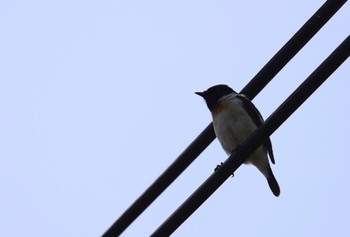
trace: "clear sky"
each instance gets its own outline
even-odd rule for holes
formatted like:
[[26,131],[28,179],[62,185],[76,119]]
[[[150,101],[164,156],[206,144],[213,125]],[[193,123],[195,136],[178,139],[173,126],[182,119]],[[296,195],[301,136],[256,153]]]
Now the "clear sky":
[[[193,93],[223,82],[239,92],[265,64],[324,2],[320,0],[256,1],[136,1],[67,1],[12,1],[0,2],[0,194],[0,236],[14,237],[25,236],[45,237],[80,236],[101,236],[120,215],[161,173],[209,123],[211,118],[203,100]],[[350,205],[348,137],[350,133],[349,114],[350,60],[344,63],[300,109],[272,135],[276,164],[272,168],[281,186],[281,196],[277,198],[273,196],[263,176],[253,166],[243,166],[229,179],[172,236],[349,236]],[[253,101],[266,119],[275,109],[349,34],[350,5],[348,2]],[[215,166],[227,157],[216,139],[201,155],[125,232],[123,236],[148,236],[212,173]]]

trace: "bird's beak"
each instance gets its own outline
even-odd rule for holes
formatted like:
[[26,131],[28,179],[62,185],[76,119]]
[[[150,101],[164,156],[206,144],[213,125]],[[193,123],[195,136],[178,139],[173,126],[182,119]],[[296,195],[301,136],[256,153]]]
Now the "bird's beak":
[[195,92],[195,94],[200,95],[198,96],[204,97],[204,92]]

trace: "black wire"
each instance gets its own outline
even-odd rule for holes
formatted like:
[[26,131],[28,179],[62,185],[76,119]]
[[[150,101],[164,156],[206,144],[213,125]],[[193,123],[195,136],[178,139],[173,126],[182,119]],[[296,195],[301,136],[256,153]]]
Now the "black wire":
[[[199,135],[179,156],[145,191],[113,224],[103,235],[103,237],[110,237],[119,236],[145,209],[172,183],[201,153],[215,138],[211,122]],[[277,53],[258,73],[247,85],[241,92],[246,95],[252,100],[272,79],[324,25],[341,7],[347,0],[327,0],[321,7],[301,28]]]
[[244,94],[252,100],[272,79],[300,50],[327,22],[341,7],[345,4],[346,0],[327,0],[321,7],[299,30],[270,60],[257,74],[243,89],[240,93]]
[[256,130],[239,148],[235,150],[229,158],[223,163],[222,167],[215,172],[188,198],[152,235],[152,237],[163,236],[168,236],[174,232],[188,217],[198,209],[200,205],[214,193],[224,181],[232,175],[232,174],[261,143],[269,136],[292,114],[297,110],[302,103],[306,101],[309,97],[350,55],[350,37],[349,35],[326,60],[299,86],[275,111],[266,121],[263,125]]

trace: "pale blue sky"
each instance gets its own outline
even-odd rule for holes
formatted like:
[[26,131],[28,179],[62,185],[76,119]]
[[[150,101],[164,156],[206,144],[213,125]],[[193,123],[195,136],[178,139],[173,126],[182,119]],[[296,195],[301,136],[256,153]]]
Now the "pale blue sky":
[[[161,173],[209,123],[211,118],[203,100],[193,93],[223,82],[239,91],[306,21],[325,2],[320,0],[256,1],[13,1],[0,2],[0,162],[0,183],[1,191],[0,214],[0,236],[53,236],[101,236],[120,215]],[[281,197],[274,198],[264,178],[254,167],[243,166],[193,215],[175,232],[172,236],[349,236],[350,211],[348,137],[350,130],[349,100],[348,96],[350,65],[349,59],[326,82],[272,137],[276,163],[272,168],[281,186]],[[265,119],[349,34],[350,8],[348,2],[254,100]],[[202,154],[125,232],[123,236],[148,236],[210,175],[217,164],[227,157],[216,140]]]

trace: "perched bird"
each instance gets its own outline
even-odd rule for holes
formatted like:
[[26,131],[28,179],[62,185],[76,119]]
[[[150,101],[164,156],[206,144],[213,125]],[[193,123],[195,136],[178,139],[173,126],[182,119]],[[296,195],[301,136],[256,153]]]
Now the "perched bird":
[[[203,92],[194,92],[199,96],[203,97],[212,115],[214,130],[217,137],[223,148],[228,155],[231,155],[232,151],[246,140],[256,129],[262,125],[264,121],[260,113],[250,100],[245,95],[237,93],[227,85],[216,85]],[[273,164],[275,163],[270,137],[263,144],[254,151],[246,161],[245,164],[252,164],[257,167],[260,172],[265,176],[271,190],[275,196],[279,196],[280,192],[279,185],[271,169],[268,158],[268,154]]]

